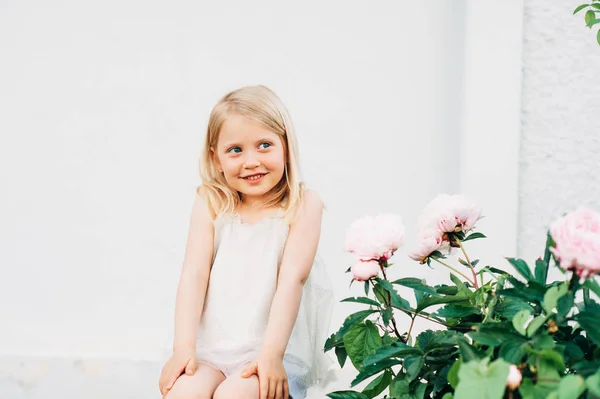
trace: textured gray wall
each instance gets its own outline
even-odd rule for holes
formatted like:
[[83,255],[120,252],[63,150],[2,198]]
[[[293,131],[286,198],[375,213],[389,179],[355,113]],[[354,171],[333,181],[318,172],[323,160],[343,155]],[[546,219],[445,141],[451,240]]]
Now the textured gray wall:
[[600,211],[600,47],[595,39],[596,30],[591,31],[584,26],[583,15],[572,16],[572,10],[583,1],[573,0],[552,2],[541,0],[526,0],[524,12],[522,132],[520,155],[519,214],[518,254],[528,260],[541,255],[548,226],[555,218],[581,204]]

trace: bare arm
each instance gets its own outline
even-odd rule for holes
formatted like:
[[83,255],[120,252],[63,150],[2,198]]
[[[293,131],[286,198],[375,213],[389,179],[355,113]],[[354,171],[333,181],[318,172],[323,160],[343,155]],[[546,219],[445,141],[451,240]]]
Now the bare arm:
[[196,335],[205,299],[213,254],[214,231],[212,221],[202,189],[195,199],[192,212],[184,260],[177,293],[175,312],[174,349],[183,348],[196,349]]
[[264,342],[261,352],[268,356],[274,356],[278,358],[283,358],[291,333],[297,317],[302,295],[302,290],[311,270],[316,253],[320,236],[323,205],[317,194],[307,190],[299,215],[290,227],[278,278],[277,289],[272,304]]

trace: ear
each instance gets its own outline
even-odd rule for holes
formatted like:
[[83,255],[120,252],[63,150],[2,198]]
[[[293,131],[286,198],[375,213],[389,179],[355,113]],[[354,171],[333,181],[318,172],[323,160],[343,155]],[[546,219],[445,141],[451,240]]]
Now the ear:
[[213,161],[219,172],[222,172],[222,168],[217,155],[215,151],[214,147],[210,147],[210,151]]

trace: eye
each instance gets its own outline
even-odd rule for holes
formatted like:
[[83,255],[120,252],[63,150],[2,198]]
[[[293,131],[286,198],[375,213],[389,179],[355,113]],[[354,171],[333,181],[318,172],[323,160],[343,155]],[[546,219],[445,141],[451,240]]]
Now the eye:
[[241,148],[239,147],[233,147],[229,149],[228,148],[227,153],[239,153],[241,152]]
[[263,149],[267,149],[267,148],[271,147],[271,143],[265,142],[264,142],[259,145],[259,148]]

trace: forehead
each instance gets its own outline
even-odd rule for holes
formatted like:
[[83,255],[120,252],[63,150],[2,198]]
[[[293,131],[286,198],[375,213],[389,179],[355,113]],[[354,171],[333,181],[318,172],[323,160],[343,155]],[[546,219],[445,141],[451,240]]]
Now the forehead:
[[252,142],[263,139],[275,140],[281,137],[270,130],[263,124],[259,122],[243,116],[234,114],[228,116],[221,127],[217,144],[228,144],[242,142]]

